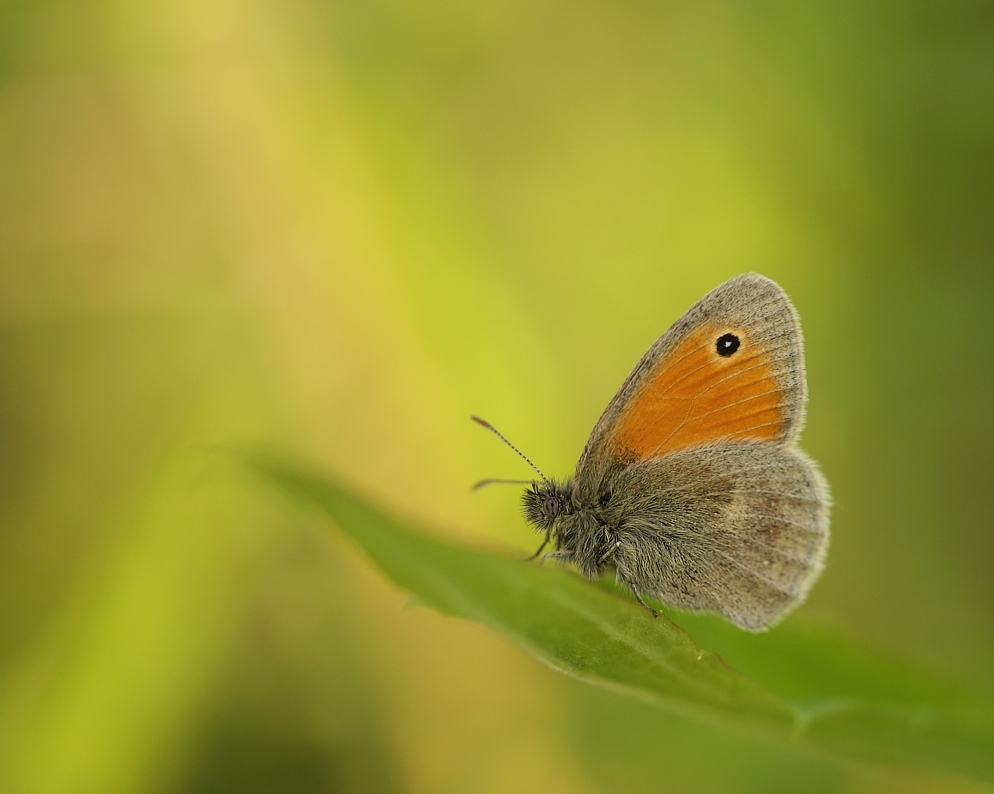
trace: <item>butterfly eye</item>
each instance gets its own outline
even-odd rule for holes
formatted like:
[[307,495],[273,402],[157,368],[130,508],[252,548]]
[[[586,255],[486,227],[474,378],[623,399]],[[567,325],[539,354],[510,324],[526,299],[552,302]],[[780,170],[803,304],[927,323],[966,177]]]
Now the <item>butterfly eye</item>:
[[718,338],[716,345],[717,354],[723,357],[728,357],[735,353],[740,348],[740,340],[735,334],[727,333]]
[[557,516],[560,510],[560,503],[558,497],[549,495],[543,502],[543,511],[548,515],[553,517]]

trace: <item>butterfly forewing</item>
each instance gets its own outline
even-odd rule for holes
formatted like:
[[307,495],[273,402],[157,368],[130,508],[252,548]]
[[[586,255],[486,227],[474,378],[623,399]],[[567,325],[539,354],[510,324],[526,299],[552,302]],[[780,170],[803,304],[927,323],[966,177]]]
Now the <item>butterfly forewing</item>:
[[617,467],[718,441],[764,441],[782,444],[794,438],[801,426],[805,396],[802,343],[796,315],[781,287],[761,276],[750,274],[732,279],[708,294],[665,333],[644,356],[609,405],[591,435],[578,466],[578,474],[596,475]]

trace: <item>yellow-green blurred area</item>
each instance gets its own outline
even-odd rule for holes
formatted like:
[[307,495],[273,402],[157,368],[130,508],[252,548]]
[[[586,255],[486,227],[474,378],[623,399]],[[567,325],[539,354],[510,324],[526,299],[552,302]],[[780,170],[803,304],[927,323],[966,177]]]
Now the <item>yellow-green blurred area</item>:
[[468,491],[482,476],[529,477],[527,466],[467,418],[475,412],[492,421],[548,473],[568,475],[598,414],[641,353],[683,310],[727,277],[753,269],[781,282],[803,317],[811,399],[802,447],[821,463],[835,495],[832,545],[825,574],[792,620],[824,621],[981,691],[994,688],[994,13],[982,2],[475,2],[206,0],[202,2],[5,1],[0,6],[0,792],[26,792],[777,792],[976,791],[967,781],[888,769],[847,767],[656,709],[557,675],[484,628],[413,605],[332,528],[295,510],[238,466],[232,452],[259,444],[292,451],[399,511],[466,543],[531,551],[536,540],[521,521],[516,488]]

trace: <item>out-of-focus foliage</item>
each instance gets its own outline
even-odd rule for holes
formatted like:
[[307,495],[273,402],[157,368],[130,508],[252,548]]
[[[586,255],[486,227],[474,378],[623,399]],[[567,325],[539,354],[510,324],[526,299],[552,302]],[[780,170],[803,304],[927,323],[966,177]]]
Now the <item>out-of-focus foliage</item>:
[[[513,491],[468,494],[468,484],[483,476],[529,476],[523,464],[467,420],[472,412],[490,419],[549,473],[569,473],[600,410],[649,343],[703,293],[733,274],[754,269],[780,281],[801,311],[812,400],[802,446],[820,462],[834,490],[833,539],[825,574],[783,634],[821,620],[975,691],[994,691],[994,489],[994,347],[989,343],[994,251],[994,20],[981,2],[434,3],[210,0],[202,2],[0,2],[0,790],[17,792],[618,791],[964,791],[973,784],[949,777],[846,765],[680,718],[557,675],[485,629],[414,607],[345,544],[292,518],[266,489],[218,464],[217,450],[260,440],[290,449],[424,523],[532,550]],[[748,652],[703,621],[691,633],[765,685]]]

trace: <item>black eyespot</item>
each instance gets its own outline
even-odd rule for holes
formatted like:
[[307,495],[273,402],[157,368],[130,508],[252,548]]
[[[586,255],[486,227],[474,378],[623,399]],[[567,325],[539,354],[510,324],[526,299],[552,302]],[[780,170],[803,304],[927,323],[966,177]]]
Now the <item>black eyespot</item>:
[[740,348],[740,341],[738,337],[731,333],[727,333],[718,338],[716,345],[716,350],[719,355],[723,357],[728,357],[735,353]]
[[543,511],[549,516],[554,517],[558,515],[560,511],[560,503],[558,497],[549,495],[543,502]]
[[600,495],[599,500],[599,506],[603,508],[607,506],[611,498],[611,493],[612,492],[608,491]]

